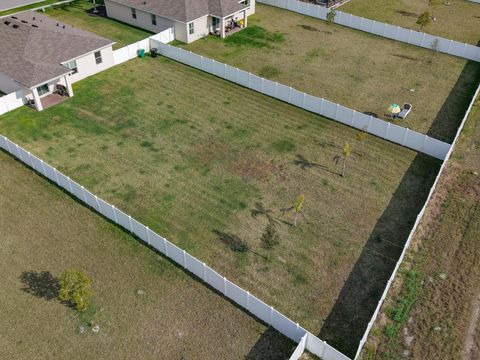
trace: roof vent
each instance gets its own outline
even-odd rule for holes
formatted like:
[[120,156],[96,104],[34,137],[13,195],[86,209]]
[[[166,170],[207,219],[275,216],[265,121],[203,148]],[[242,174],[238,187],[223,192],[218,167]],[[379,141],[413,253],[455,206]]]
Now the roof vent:
[[35,15],[32,19],[34,22],[36,19]]
[[10,17],[12,18],[15,19],[19,19],[15,16]]
[[34,24],[30,25],[35,28],[38,28],[38,26]]
[[16,29],[20,26],[18,24],[14,24],[12,27]]
[[59,25],[59,23],[56,23],[57,28]]
[[29,23],[25,20],[21,20],[21,22],[26,24]]
[[67,28],[65,27],[67,26],[63,25],[63,29]]
[[4,24],[6,25],[8,25],[12,22],[8,21],[5,21]]

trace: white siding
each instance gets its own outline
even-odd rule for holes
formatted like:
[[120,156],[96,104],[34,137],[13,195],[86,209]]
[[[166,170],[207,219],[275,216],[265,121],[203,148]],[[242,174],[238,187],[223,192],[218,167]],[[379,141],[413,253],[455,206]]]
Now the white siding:
[[188,24],[186,25],[187,37],[187,43],[190,43],[206,36],[209,34],[209,16],[204,16],[204,17],[197,19],[193,21],[194,25],[194,32],[193,34],[189,34],[188,28]]
[[92,52],[76,59],[78,73],[69,76],[72,83],[83,79],[89,76],[114,66],[114,62],[112,46],[110,46],[101,50],[102,60],[102,64],[96,64],[94,52]]
[[157,25],[156,26],[152,24],[151,14],[137,9],[136,12],[136,19],[132,18],[132,13],[130,7],[107,0],[105,0],[105,4],[107,12],[107,16],[125,23],[150,31],[154,33],[158,33],[166,29],[174,26],[175,21],[165,18],[161,17],[157,15],[156,18]]

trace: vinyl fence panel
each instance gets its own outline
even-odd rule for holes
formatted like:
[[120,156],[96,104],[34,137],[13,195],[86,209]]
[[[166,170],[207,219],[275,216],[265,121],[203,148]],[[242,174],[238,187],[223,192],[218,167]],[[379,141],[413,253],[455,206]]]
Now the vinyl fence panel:
[[206,276],[205,281],[214,288],[218,291],[223,294],[224,292],[224,278],[221,276],[216,272],[207,266],[205,269]]
[[245,308],[247,308],[248,304],[248,300],[249,296],[247,292],[241,288],[234,284],[228,280],[226,280],[225,283],[225,287],[226,291],[225,295],[231,299],[238,304]]
[[165,239],[161,237],[161,236],[154,232],[150,230],[148,230],[149,240],[149,244],[157,250],[161,252],[162,254],[166,255]]
[[111,205],[107,203],[103,200],[99,198],[98,201],[100,210],[99,211],[102,215],[114,222],[115,222],[115,214],[114,209]]
[[115,212],[115,216],[119,225],[128,230],[131,231],[131,227],[129,219],[129,216],[124,213],[118,209],[116,207],[114,210]]
[[260,319],[268,324],[272,323],[271,322],[270,316],[271,312],[271,307],[266,304],[254,296],[250,296],[249,303],[249,311]]
[[186,268],[200,279],[204,280],[204,264],[194,257],[189,254],[186,254]]

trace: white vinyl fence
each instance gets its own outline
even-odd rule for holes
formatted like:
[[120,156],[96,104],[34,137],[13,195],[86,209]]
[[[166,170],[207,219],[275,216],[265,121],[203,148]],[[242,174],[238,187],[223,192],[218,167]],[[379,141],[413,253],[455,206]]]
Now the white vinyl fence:
[[313,335],[297,324],[257,298],[219,274],[204,263],[200,261],[117,208],[101,199],[70,178],[13,142],[4,136],[0,135],[0,147],[24,163],[56,184],[63,189],[107,218],[133,234],[146,243],[177,263],[243,308],[297,343],[304,342],[308,350],[326,360],[348,360],[350,359]]
[[20,90],[17,91],[0,97],[0,115],[4,114],[17,108],[24,105],[25,103],[25,99],[23,96],[23,92]]
[[[480,61],[480,47],[473,45],[452,40],[384,23],[346,13],[337,10],[334,22],[337,24],[352,28],[402,42],[430,49],[471,60],[476,61]],[[296,0],[257,0],[257,2],[281,8],[320,19],[326,20],[327,14],[330,10],[318,5],[311,3],[307,3]]]
[[290,360],[297,360],[301,357],[305,350],[307,335],[306,333],[301,339],[298,345],[293,353],[289,359]]
[[114,65],[117,65],[132,59],[138,57],[138,49],[144,49],[146,53],[150,51],[150,42],[148,37],[135,43],[130,44],[117,50],[113,51],[114,59]]
[[467,110],[459,128],[458,129],[454,140],[450,149],[447,154],[445,159],[436,178],[423,207],[418,215],[414,225],[410,233],[400,257],[388,282],[380,300],[374,313],[360,342],[355,358],[358,359],[365,343],[386,297],[391,285],[394,280],[408,248],[419,224],[423,216],[433,194],[438,184],[440,178],[446,166],[465,124],[466,121],[476,100],[480,93],[480,85],[479,85]]
[[118,49],[113,52],[114,56],[114,65],[117,65],[132,59],[138,57],[138,50],[144,49],[146,53],[150,51],[150,38],[154,39],[163,43],[168,43],[174,40],[174,28],[168,28],[168,29],[147,38]]
[[239,69],[196,54],[177,47],[162,43],[151,37],[151,47],[158,48],[159,54],[243,86],[250,89],[280,100],[355,128],[364,130],[371,134],[398,144],[443,160],[450,149],[450,144],[411,130],[356,111],[336,103],[301,92],[295,89]]

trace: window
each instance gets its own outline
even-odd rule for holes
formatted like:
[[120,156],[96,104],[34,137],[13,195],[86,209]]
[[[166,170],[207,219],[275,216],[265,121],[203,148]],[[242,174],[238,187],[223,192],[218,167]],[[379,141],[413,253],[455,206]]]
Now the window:
[[216,17],[212,17],[212,27],[215,29],[217,29],[220,23],[220,19]]
[[250,0],[244,0],[239,2],[242,4],[247,5],[251,4],[250,3]]
[[41,96],[45,94],[49,93],[49,89],[48,84],[43,84],[45,85],[42,85],[38,87],[37,86],[37,90],[40,97]]
[[72,74],[74,74],[78,72],[76,60],[73,60],[69,62],[66,65],[66,67],[73,71]]
[[157,25],[156,16],[155,14],[151,14],[151,19],[152,25],[156,26]]
[[102,60],[101,51],[98,51],[94,53],[95,59],[96,64],[101,64],[102,62]]
[[188,24],[189,33],[190,35],[194,34],[194,23],[192,22]]
[[137,18],[136,11],[136,9],[132,8],[131,9],[132,18],[135,19]]

